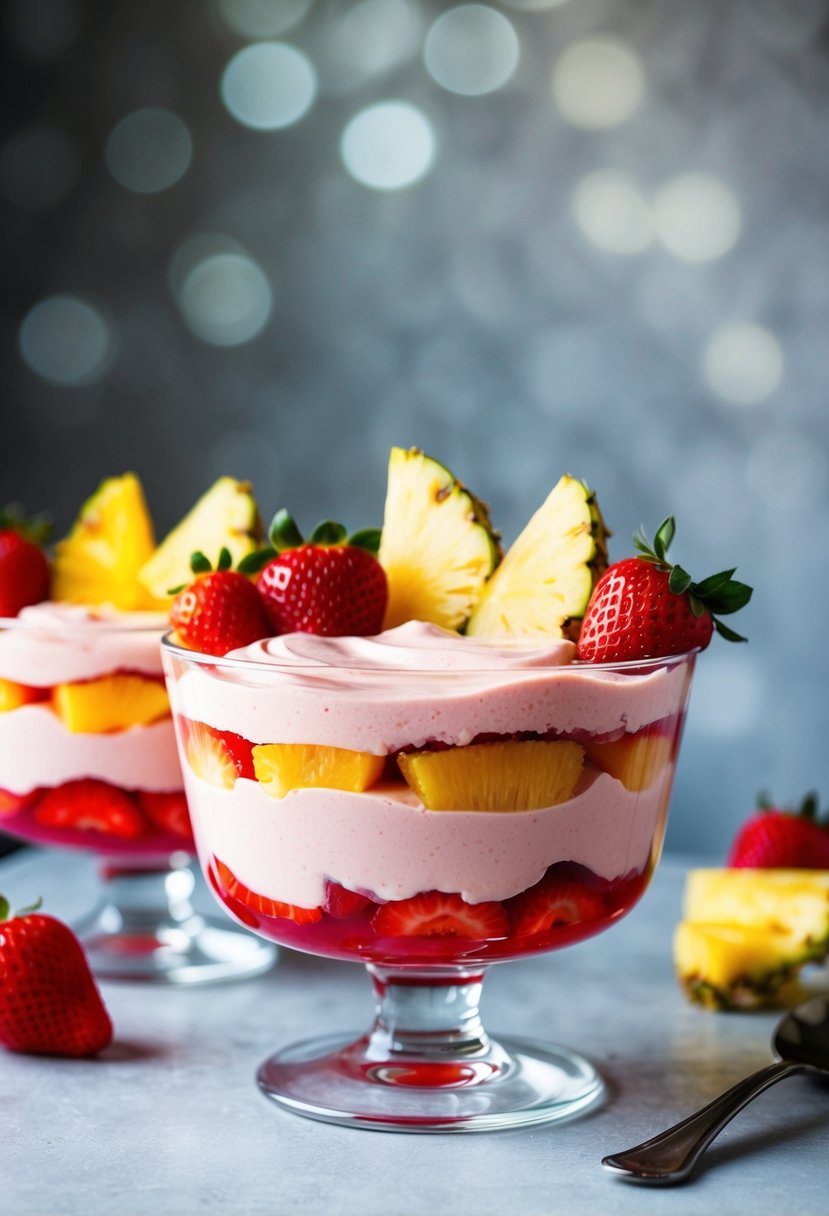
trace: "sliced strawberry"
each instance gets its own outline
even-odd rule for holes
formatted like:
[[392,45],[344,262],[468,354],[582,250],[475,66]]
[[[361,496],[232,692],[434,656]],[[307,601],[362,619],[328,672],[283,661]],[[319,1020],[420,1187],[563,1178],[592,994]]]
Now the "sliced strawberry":
[[346,919],[359,913],[371,904],[371,900],[366,896],[350,890],[335,882],[328,880],[326,884],[326,889],[323,907],[325,912],[338,919]]
[[39,790],[30,791],[29,793],[21,795],[5,789],[0,788],[0,818],[8,817],[20,813],[33,803],[40,792]]
[[117,787],[96,779],[85,778],[67,782],[46,791],[35,809],[34,818],[41,825],[54,828],[96,832],[121,839],[136,839],[145,834],[146,826],[144,818],[130,796]]
[[509,901],[508,905],[513,936],[520,937],[543,933],[553,928],[573,925],[596,920],[605,915],[604,901],[598,893],[581,883],[574,881],[561,882],[545,878]]
[[219,858],[214,858],[217,875],[222,888],[232,899],[239,901],[252,910],[268,917],[289,919],[300,925],[315,923],[322,918],[322,907],[306,908],[277,901],[253,891],[240,882],[229,868]]
[[235,765],[238,776],[252,780],[256,780],[252,754],[253,744],[244,737],[233,732],[215,730],[213,735],[225,745]]
[[202,723],[182,718],[184,741],[184,749],[188,764],[195,775],[209,784],[224,789],[232,789],[235,785],[239,771],[231,749],[221,733]]
[[384,937],[409,936],[433,937],[440,936],[455,936],[473,940],[485,940],[491,938],[504,938],[507,934],[507,919],[501,903],[493,901],[474,904],[467,903],[457,894],[427,891],[410,898],[386,903],[374,915],[371,923],[377,934]]
[[139,791],[137,797],[142,810],[153,824],[164,831],[181,837],[188,841],[192,839],[192,833],[187,803],[183,791],[161,792]]

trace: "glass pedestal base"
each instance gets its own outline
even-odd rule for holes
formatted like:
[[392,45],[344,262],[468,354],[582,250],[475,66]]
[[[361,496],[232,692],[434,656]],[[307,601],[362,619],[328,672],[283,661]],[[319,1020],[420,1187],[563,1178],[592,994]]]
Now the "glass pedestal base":
[[457,970],[410,974],[369,966],[379,1004],[373,1029],[362,1038],[328,1036],[291,1045],[266,1060],[258,1070],[258,1085],[266,1096],[292,1112],[322,1121],[380,1130],[415,1132],[487,1131],[565,1120],[601,1102],[606,1087],[591,1063],[567,1049],[524,1039],[490,1040],[481,1024],[477,1008],[483,975]]
[[196,881],[188,860],[168,868],[128,868],[110,863],[103,867],[104,889],[100,903],[73,928],[85,950],[92,971],[98,978],[186,985],[252,977],[268,970],[277,960],[277,947],[222,918],[208,918],[196,912],[190,900]]

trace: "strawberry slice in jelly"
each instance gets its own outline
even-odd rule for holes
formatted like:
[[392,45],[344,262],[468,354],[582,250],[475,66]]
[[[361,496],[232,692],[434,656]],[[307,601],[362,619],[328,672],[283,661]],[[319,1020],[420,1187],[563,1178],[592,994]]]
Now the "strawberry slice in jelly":
[[404,936],[433,937],[453,936],[474,940],[506,937],[508,928],[506,915],[501,903],[493,901],[469,905],[458,894],[429,891],[404,900],[391,901],[379,908],[372,918],[372,925],[378,935],[391,937]]
[[221,888],[220,893],[225,893],[233,900],[241,903],[254,912],[268,917],[289,919],[299,925],[317,923],[322,917],[322,907],[306,908],[278,901],[250,889],[240,882],[229,868],[219,858],[214,858],[216,874]]
[[554,928],[580,924],[596,920],[605,915],[605,905],[602,896],[596,891],[577,881],[558,881],[547,878],[509,900],[508,906],[513,937],[521,937],[544,933]]
[[137,795],[138,801],[147,818],[158,828],[173,835],[181,837],[189,841],[192,836],[188,808],[184,793],[180,791],[170,792],[161,792],[139,791]]
[[345,919],[358,914],[370,905],[372,901],[365,895],[352,891],[333,881],[327,880],[323,907],[325,912],[337,919]]
[[94,832],[125,840],[139,838],[145,834],[146,824],[143,816],[133,800],[125,791],[97,779],[84,778],[67,782],[46,791],[35,808],[34,819],[44,827]]

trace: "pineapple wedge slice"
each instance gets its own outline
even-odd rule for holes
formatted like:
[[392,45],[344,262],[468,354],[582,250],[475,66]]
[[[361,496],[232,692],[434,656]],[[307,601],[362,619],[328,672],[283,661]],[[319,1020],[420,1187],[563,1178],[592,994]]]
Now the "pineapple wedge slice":
[[26,705],[47,699],[49,695],[48,689],[31,686],[0,678],[0,713],[10,712]]
[[359,792],[365,791],[379,780],[385,765],[385,757],[337,747],[307,744],[266,744],[253,746],[252,752],[255,775],[267,793],[276,798],[284,798],[291,790],[301,788],[323,788]]
[[821,954],[829,937],[829,871],[810,870],[731,868],[694,869],[687,876],[684,901],[684,919],[693,922],[728,925],[790,933],[806,947],[816,947]]
[[128,473],[105,480],[83,506],[69,536],[57,544],[53,562],[51,595],[53,599],[72,603],[93,604],[109,603],[122,610],[136,610],[151,606],[148,596],[138,577],[138,572],[154,550],[153,527],[140,481],[135,474]]
[[564,741],[509,740],[455,747],[440,751],[427,751],[399,754],[398,763],[405,780],[428,810],[503,812],[524,811],[557,805],[572,797],[582,772],[584,753],[580,745]]
[[164,684],[159,680],[149,679],[136,674],[116,674],[81,682],[57,684],[52,693],[53,708],[69,731],[75,733],[109,733],[140,725],[148,725],[170,715],[169,701]]
[[795,934],[780,930],[694,923],[683,920],[677,927],[674,938],[674,956],[678,978],[690,1000],[712,1010],[753,1009],[791,1004],[799,999],[801,992],[797,977],[800,969],[810,958]]
[[664,735],[650,735],[640,733],[633,735],[624,735],[620,739],[610,742],[585,744],[585,753],[588,760],[598,768],[619,780],[628,791],[640,792],[650,788],[664,772],[671,758],[674,744],[672,738]]
[[565,475],[559,481],[510,548],[501,564],[491,577],[467,625],[466,632],[469,636],[508,638],[539,637],[576,639],[595,582],[607,566],[606,529],[594,495],[583,482]]
[[250,484],[221,476],[140,567],[137,578],[154,601],[170,601],[170,590],[192,582],[190,559],[193,552],[201,550],[214,565],[223,546],[230,552],[234,566],[257,547],[262,535],[261,523]]
[[501,551],[484,504],[470,494],[449,470],[417,449],[391,449],[383,526],[378,558],[387,575],[389,596],[383,628],[388,629],[410,620],[419,620],[456,630],[462,629],[479,599],[486,582],[500,559]]

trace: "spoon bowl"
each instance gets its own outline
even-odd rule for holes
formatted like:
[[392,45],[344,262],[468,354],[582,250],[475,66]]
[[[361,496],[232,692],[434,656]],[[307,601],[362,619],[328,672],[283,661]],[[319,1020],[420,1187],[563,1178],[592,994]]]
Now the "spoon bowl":
[[667,1185],[683,1182],[690,1178],[708,1146],[733,1117],[755,1097],[784,1077],[805,1071],[829,1072],[829,997],[816,997],[788,1012],[777,1025],[772,1041],[775,1062],[745,1078],[703,1108],[667,1130],[639,1145],[604,1158],[602,1164],[606,1170],[621,1178],[645,1184]]

